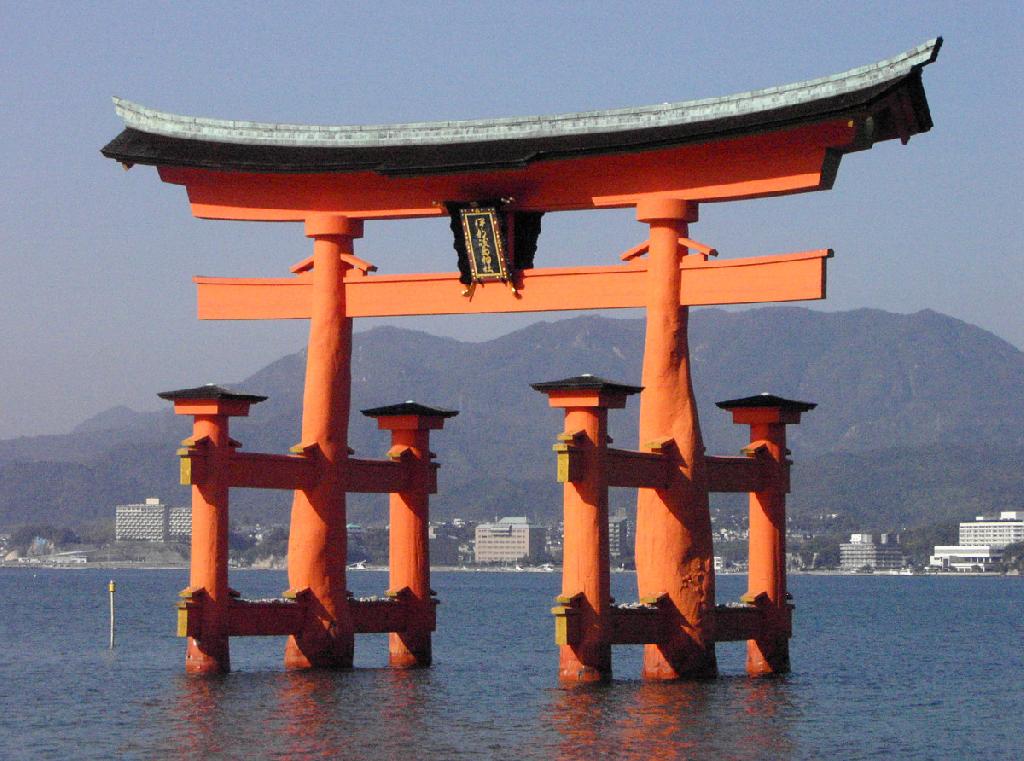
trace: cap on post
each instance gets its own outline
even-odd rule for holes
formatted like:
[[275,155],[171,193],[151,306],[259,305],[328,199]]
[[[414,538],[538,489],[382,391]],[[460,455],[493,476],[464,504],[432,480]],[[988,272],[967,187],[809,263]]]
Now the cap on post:
[[305,219],[305,236],[313,238],[328,236],[335,236],[355,238],[361,238],[363,234],[363,220],[355,219],[344,215],[328,213],[314,213]]
[[175,414],[188,415],[210,415],[247,416],[250,405],[264,401],[269,397],[265,396],[239,393],[225,387],[214,384],[200,386],[157,393],[159,397],[174,402]]
[[818,404],[788,399],[766,392],[758,395],[716,402],[717,407],[732,412],[734,424],[769,423],[796,424],[800,422],[801,413],[814,409]]
[[677,220],[692,223],[698,220],[698,205],[691,201],[657,195],[650,195],[637,199],[636,214],[638,221],[648,223],[663,219]]
[[361,410],[362,415],[377,419],[379,429],[385,430],[408,429],[439,429],[443,427],[444,420],[459,415],[458,411],[431,407],[418,403],[412,399],[405,402]]
[[643,387],[614,382],[591,374],[584,374],[559,380],[529,384],[534,389],[549,396],[549,404],[553,407],[590,407],[621,408],[625,406],[627,397],[642,391]]

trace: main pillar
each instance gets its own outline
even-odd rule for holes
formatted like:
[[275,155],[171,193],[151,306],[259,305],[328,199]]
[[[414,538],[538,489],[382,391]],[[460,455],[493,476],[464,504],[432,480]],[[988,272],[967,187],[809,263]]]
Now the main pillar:
[[228,566],[229,496],[228,465],[234,445],[229,435],[229,417],[248,415],[250,405],[265,400],[264,396],[241,394],[211,384],[206,386],[159,393],[160,397],[174,402],[175,414],[194,416],[192,437],[186,442],[204,452],[202,472],[192,478],[191,547],[189,593],[201,606],[199,635],[187,637],[186,672],[191,673],[226,673],[230,671],[229,630],[229,608],[231,600],[228,582]]
[[[612,637],[608,534],[608,479],[606,458],[608,409],[625,407],[627,396],[639,392],[639,387],[621,385],[588,374],[558,381],[532,384],[533,388],[548,395],[550,406],[565,410],[564,431],[556,448],[559,453],[559,480],[564,482],[564,508],[563,571],[561,603],[570,608],[558,612],[573,617],[574,636],[559,634],[559,678],[563,683],[609,681],[612,675],[611,647]],[[563,621],[562,626],[568,629],[568,621]]]
[[703,445],[692,387],[688,341],[688,307],[680,307],[681,261],[684,254],[677,239],[688,234],[687,223],[697,220],[696,205],[675,199],[651,198],[637,204],[637,219],[650,227],[646,298],[646,331],[639,427],[640,447],[659,439],[673,439],[679,462],[666,489],[639,489],[637,507],[636,560],[639,598],[656,598],[667,593],[671,603],[670,626],[665,643],[645,646],[642,677],[656,681],[687,677],[711,677],[717,673],[712,622],[715,598],[712,538]]
[[293,592],[309,589],[313,611],[304,630],[288,639],[284,659],[286,668],[347,668],[353,664],[354,629],[347,601],[346,568],[347,545],[345,484],[351,380],[352,320],[347,317],[343,279],[348,266],[341,255],[353,253],[353,240],[362,236],[362,222],[341,215],[317,214],[306,219],[306,235],[314,239],[312,307],[303,404],[302,447],[317,446],[321,460],[320,478],[312,488],[295,492],[292,509],[289,545],[289,584]]
[[402,597],[408,613],[404,631],[389,633],[389,665],[396,668],[430,667],[432,660],[432,632],[435,627],[435,602],[430,586],[430,570],[428,524],[429,520],[429,494],[436,491],[436,469],[429,446],[430,430],[441,429],[445,419],[458,415],[456,411],[432,408],[410,401],[401,404],[364,410],[363,414],[377,419],[379,428],[393,433],[389,458],[407,463],[409,475],[404,489],[390,494],[389,527],[389,594]]
[[717,406],[732,413],[734,423],[750,425],[750,444],[747,451],[764,448],[774,466],[762,489],[750,493],[749,518],[749,558],[748,589],[742,600],[762,608],[764,620],[759,636],[747,641],[746,671],[752,675],[786,673],[790,670],[789,643],[792,627],[792,611],[786,587],[786,494],[789,490],[789,465],[786,441],[786,425],[800,423],[801,414],[814,408],[816,404],[785,399],[768,394],[718,402]]

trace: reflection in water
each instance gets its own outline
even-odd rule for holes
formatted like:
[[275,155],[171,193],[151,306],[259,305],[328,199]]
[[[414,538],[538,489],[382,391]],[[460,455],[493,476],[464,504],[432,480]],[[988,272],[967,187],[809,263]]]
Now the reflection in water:
[[[182,641],[170,635],[168,602],[182,586],[179,572],[125,571],[122,636],[115,651],[106,649],[106,611],[95,604],[98,593],[104,602],[109,571],[82,569],[33,576],[20,569],[0,569],[0,597],[11,611],[0,630],[11,656],[0,668],[0,727],[0,758],[285,760],[290,758],[504,760],[687,758],[715,759],[920,758],[935,747],[936,738],[955,737],[962,756],[1019,758],[1024,691],[979,689],[977,670],[953,660],[937,669],[922,653],[976,648],[1009,673],[1024,673],[1017,612],[1024,612],[1024,586],[1015,578],[944,579],[924,577],[794,577],[795,593],[805,602],[793,653],[796,672],[784,678],[748,680],[742,673],[742,642],[720,647],[720,662],[728,675],[710,683],[649,684],[623,678],[639,672],[639,651],[626,647],[616,652],[619,679],[608,686],[569,690],[557,688],[557,652],[551,635],[550,600],[558,591],[551,574],[439,573],[435,583],[445,603],[436,639],[434,669],[402,673],[366,667],[343,673],[283,673],[280,641],[240,638],[231,645],[238,670],[223,677],[190,678],[182,674]],[[286,584],[282,573],[240,570],[239,586],[269,597]],[[383,637],[359,641],[366,664],[384,661]],[[383,574],[353,574],[361,595],[384,586]],[[949,607],[984,626],[949,628]],[[617,574],[615,594],[631,597],[632,577]],[[722,577],[723,596],[741,593],[739,577]],[[950,605],[933,605],[938,594]]]
[[182,674],[173,679],[174,697],[170,705],[171,723],[178,730],[173,738],[166,738],[164,744],[168,757],[186,759],[216,757],[225,751],[224,738],[221,726],[221,707],[223,703],[225,681],[227,677],[214,675],[188,676]]
[[606,756],[624,759],[727,758],[786,758],[793,755],[794,745],[789,733],[795,717],[787,699],[784,680],[770,679],[751,680],[744,677],[726,677],[712,682],[645,683],[619,682],[608,685],[581,685],[552,691],[553,698],[547,707],[548,719],[559,735],[557,758],[565,760]]
[[[149,747],[163,747],[162,757],[181,759],[212,758],[339,758],[362,757],[386,759],[416,757],[416,750],[428,747],[443,749],[449,728],[426,719],[423,711],[444,702],[445,689],[431,683],[423,672],[367,669],[344,672],[316,672],[239,673],[217,677],[176,677],[170,687],[168,699],[151,703],[142,723],[145,727],[159,728]],[[130,756],[140,748],[129,745],[122,748],[123,755]]]
[[343,718],[338,705],[339,682],[330,676],[342,676],[309,671],[293,671],[280,675],[278,679],[277,704],[274,709],[278,716],[288,718],[282,722],[276,722],[271,725],[278,732],[269,734],[268,741],[287,758],[309,755],[316,757],[340,757],[343,746],[338,743],[337,730],[337,721]]
[[277,705],[274,710],[288,721],[274,724],[279,728],[278,736],[267,738],[287,758],[296,758],[302,755],[320,758],[346,758],[357,752],[383,757],[392,748],[415,748],[423,739],[422,705],[425,701],[420,688],[421,682],[415,672],[384,670],[365,670],[350,672],[296,672],[280,675]]
[[[183,759],[206,758],[496,758],[593,759],[608,757],[630,760],[706,758],[757,759],[768,757],[783,759],[798,756],[791,729],[801,718],[789,697],[793,686],[785,679],[749,679],[740,675],[706,682],[649,683],[627,681],[541,690],[529,706],[508,705],[506,716],[468,716],[448,711],[451,700],[465,700],[427,672],[363,669],[347,672],[241,673],[219,678],[178,677],[171,683],[171,699],[152,706],[151,722],[162,727],[154,745],[167,750],[160,756]],[[513,699],[506,686],[495,685],[496,692]],[[130,745],[121,749],[127,757],[136,749]],[[169,705],[168,715],[155,716]]]

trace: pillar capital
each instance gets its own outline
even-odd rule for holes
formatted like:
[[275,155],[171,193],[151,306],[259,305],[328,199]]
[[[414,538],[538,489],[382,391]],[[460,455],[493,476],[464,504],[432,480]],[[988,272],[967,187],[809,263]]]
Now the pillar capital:
[[716,406],[732,413],[734,424],[799,424],[801,417],[801,413],[813,410],[817,405],[813,403],[787,399],[765,392],[758,395],[716,402]]
[[224,387],[213,384],[208,384],[201,386],[157,393],[159,397],[173,402],[176,415],[202,415],[247,416],[251,404],[263,402],[269,397],[257,395],[238,393]]
[[548,395],[550,406],[558,408],[583,408],[590,407],[608,409],[624,408],[628,396],[641,392],[643,387],[618,383],[590,374],[584,374],[559,380],[531,384],[532,388]]
[[696,222],[698,218],[698,205],[694,202],[675,198],[659,196],[652,196],[639,199],[636,206],[637,219],[641,222],[650,223],[660,220],[670,220],[689,223]]
[[442,428],[445,419],[458,415],[458,411],[430,407],[411,400],[402,403],[361,410],[363,415],[377,419],[379,430],[434,430]]
[[363,238],[363,221],[339,214],[329,213],[315,213],[305,219],[305,237],[316,238],[330,236],[335,236],[353,238]]

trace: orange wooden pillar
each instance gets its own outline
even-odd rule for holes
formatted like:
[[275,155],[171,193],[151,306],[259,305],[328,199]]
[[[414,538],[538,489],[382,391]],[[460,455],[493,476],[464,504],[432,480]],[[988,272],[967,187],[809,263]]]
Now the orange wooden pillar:
[[314,612],[303,631],[288,638],[284,659],[286,668],[348,668],[353,662],[354,630],[347,599],[346,568],[347,546],[346,513],[346,462],[349,455],[347,439],[351,388],[352,321],[346,314],[344,275],[349,266],[342,256],[353,254],[353,239],[362,236],[362,221],[335,214],[315,214],[306,219],[306,235],[314,239],[312,305],[303,406],[301,448],[317,447],[320,459],[320,476],[314,487],[294,492],[289,543],[289,583],[292,594],[309,589]]
[[192,437],[183,442],[204,452],[205,468],[192,479],[192,527],[189,593],[201,606],[199,636],[188,636],[186,652],[186,671],[190,673],[230,672],[229,621],[230,593],[228,585],[229,463],[235,445],[229,435],[229,417],[248,415],[250,405],[265,400],[264,396],[238,394],[213,384],[205,386],[159,393],[161,398],[173,401],[176,414],[194,416]]
[[639,438],[641,449],[651,441],[672,438],[679,460],[666,489],[639,489],[637,506],[636,561],[639,598],[648,600],[667,594],[671,603],[669,631],[665,643],[645,645],[643,678],[655,680],[713,676],[717,673],[712,616],[715,604],[713,552],[704,451],[691,379],[688,343],[688,307],[680,306],[681,260],[685,254],[677,240],[688,233],[687,223],[697,220],[696,205],[675,199],[649,198],[637,204],[637,219],[650,225],[650,242],[647,278],[647,318],[640,407]]
[[445,419],[458,415],[456,411],[436,409],[408,401],[400,404],[363,410],[363,414],[377,419],[379,429],[391,431],[392,440],[388,458],[406,464],[406,484],[402,490],[390,494],[389,529],[389,595],[399,598],[406,607],[407,615],[403,631],[389,633],[389,665],[398,668],[430,667],[432,660],[431,638],[435,625],[435,601],[430,586],[430,573],[428,523],[429,494],[436,492],[436,469],[429,447],[430,430],[442,429]]
[[759,635],[747,643],[747,672],[752,675],[784,673],[790,671],[789,644],[792,628],[792,607],[789,603],[786,585],[786,531],[785,496],[789,489],[789,464],[786,443],[786,425],[800,423],[801,414],[814,408],[816,404],[785,399],[769,394],[718,402],[717,406],[732,413],[734,423],[750,425],[750,444],[746,450],[749,455],[761,447],[768,453],[774,466],[764,488],[750,494],[748,589],[742,600],[763,609],[764,616]]
[[564,483],[564,527],[562,592],[556,612],[556,641],[559,645],[559,679],[564,682],[592,682],[609,680],[612,675],[611,649],[612,641],[608,535],[607,417],[609,409],[625,407],[627,396],[640,391],[640,387],[621,385],[588,374],[551,382],[532,384],[533,388],[548,395],[550,406],[565,410],[564,432],[555,448],[558,453],[559,480]]

